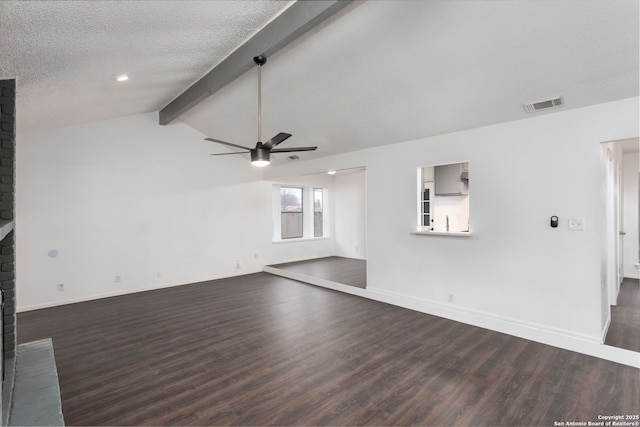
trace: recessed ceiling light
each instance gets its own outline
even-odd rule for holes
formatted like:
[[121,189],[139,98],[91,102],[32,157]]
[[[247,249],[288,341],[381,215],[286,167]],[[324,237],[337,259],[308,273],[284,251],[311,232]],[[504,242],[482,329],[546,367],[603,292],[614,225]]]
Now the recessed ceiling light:
[[129,78],[128,74],[121,74],[116,76],[116,80],[119,82],[123,82],[128,80]]
[[335,170],[331,170],[327,172],[329,175],[333,175],[337,173],[336,172]]

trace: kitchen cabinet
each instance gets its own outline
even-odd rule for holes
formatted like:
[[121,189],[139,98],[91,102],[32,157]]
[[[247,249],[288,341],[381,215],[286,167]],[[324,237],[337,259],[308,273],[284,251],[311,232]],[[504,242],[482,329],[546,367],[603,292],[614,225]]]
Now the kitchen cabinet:
[[457,163],[442,165],[436,165],[434,168],[435,195],[442,196],[464,195],[468,194],[468,162],[460,162],[462,163]]

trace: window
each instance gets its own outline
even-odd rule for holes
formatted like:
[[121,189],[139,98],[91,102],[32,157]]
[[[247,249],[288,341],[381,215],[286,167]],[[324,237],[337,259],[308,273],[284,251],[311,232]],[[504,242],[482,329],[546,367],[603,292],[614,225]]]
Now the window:
[[274,242],[279,242],[328,238],[331,230],[330,217],[330,194],[327,188],[312,185],[306,186],[292,184],[273,184],[273,219],[272,238]]
[[303,189],[295,187],[281,187],[280,192],[281,220],[281,239],[299,238],[303,238]]
[[314,237],[323,237],[323,188],[314,188]]

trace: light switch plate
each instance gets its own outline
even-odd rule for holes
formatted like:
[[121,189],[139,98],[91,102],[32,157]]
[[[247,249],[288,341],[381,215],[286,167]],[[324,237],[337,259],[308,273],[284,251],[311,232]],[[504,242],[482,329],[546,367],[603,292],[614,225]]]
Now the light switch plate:
[[582,218],[569,218],[568,221],[568,228],[569,230],[578,231],[583,231],[584,229],[584,219]]

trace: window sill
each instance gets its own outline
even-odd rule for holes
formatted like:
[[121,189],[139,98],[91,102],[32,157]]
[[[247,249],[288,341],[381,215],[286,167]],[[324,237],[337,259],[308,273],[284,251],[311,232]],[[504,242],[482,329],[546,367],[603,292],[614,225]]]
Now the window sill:
[[309,242],[313,241],[326,240],[330,239],[330,236],[326,236],[324,237],[302,238],[283,239],[279,240],[272,240],[272,243],[275,244],[296,243],[297,242]]
[[472,233],[468,232],[452,232],[430,231],[414,231],[410,233],[416,235],[429,235],[440,236],[461,237],[470,237]]

